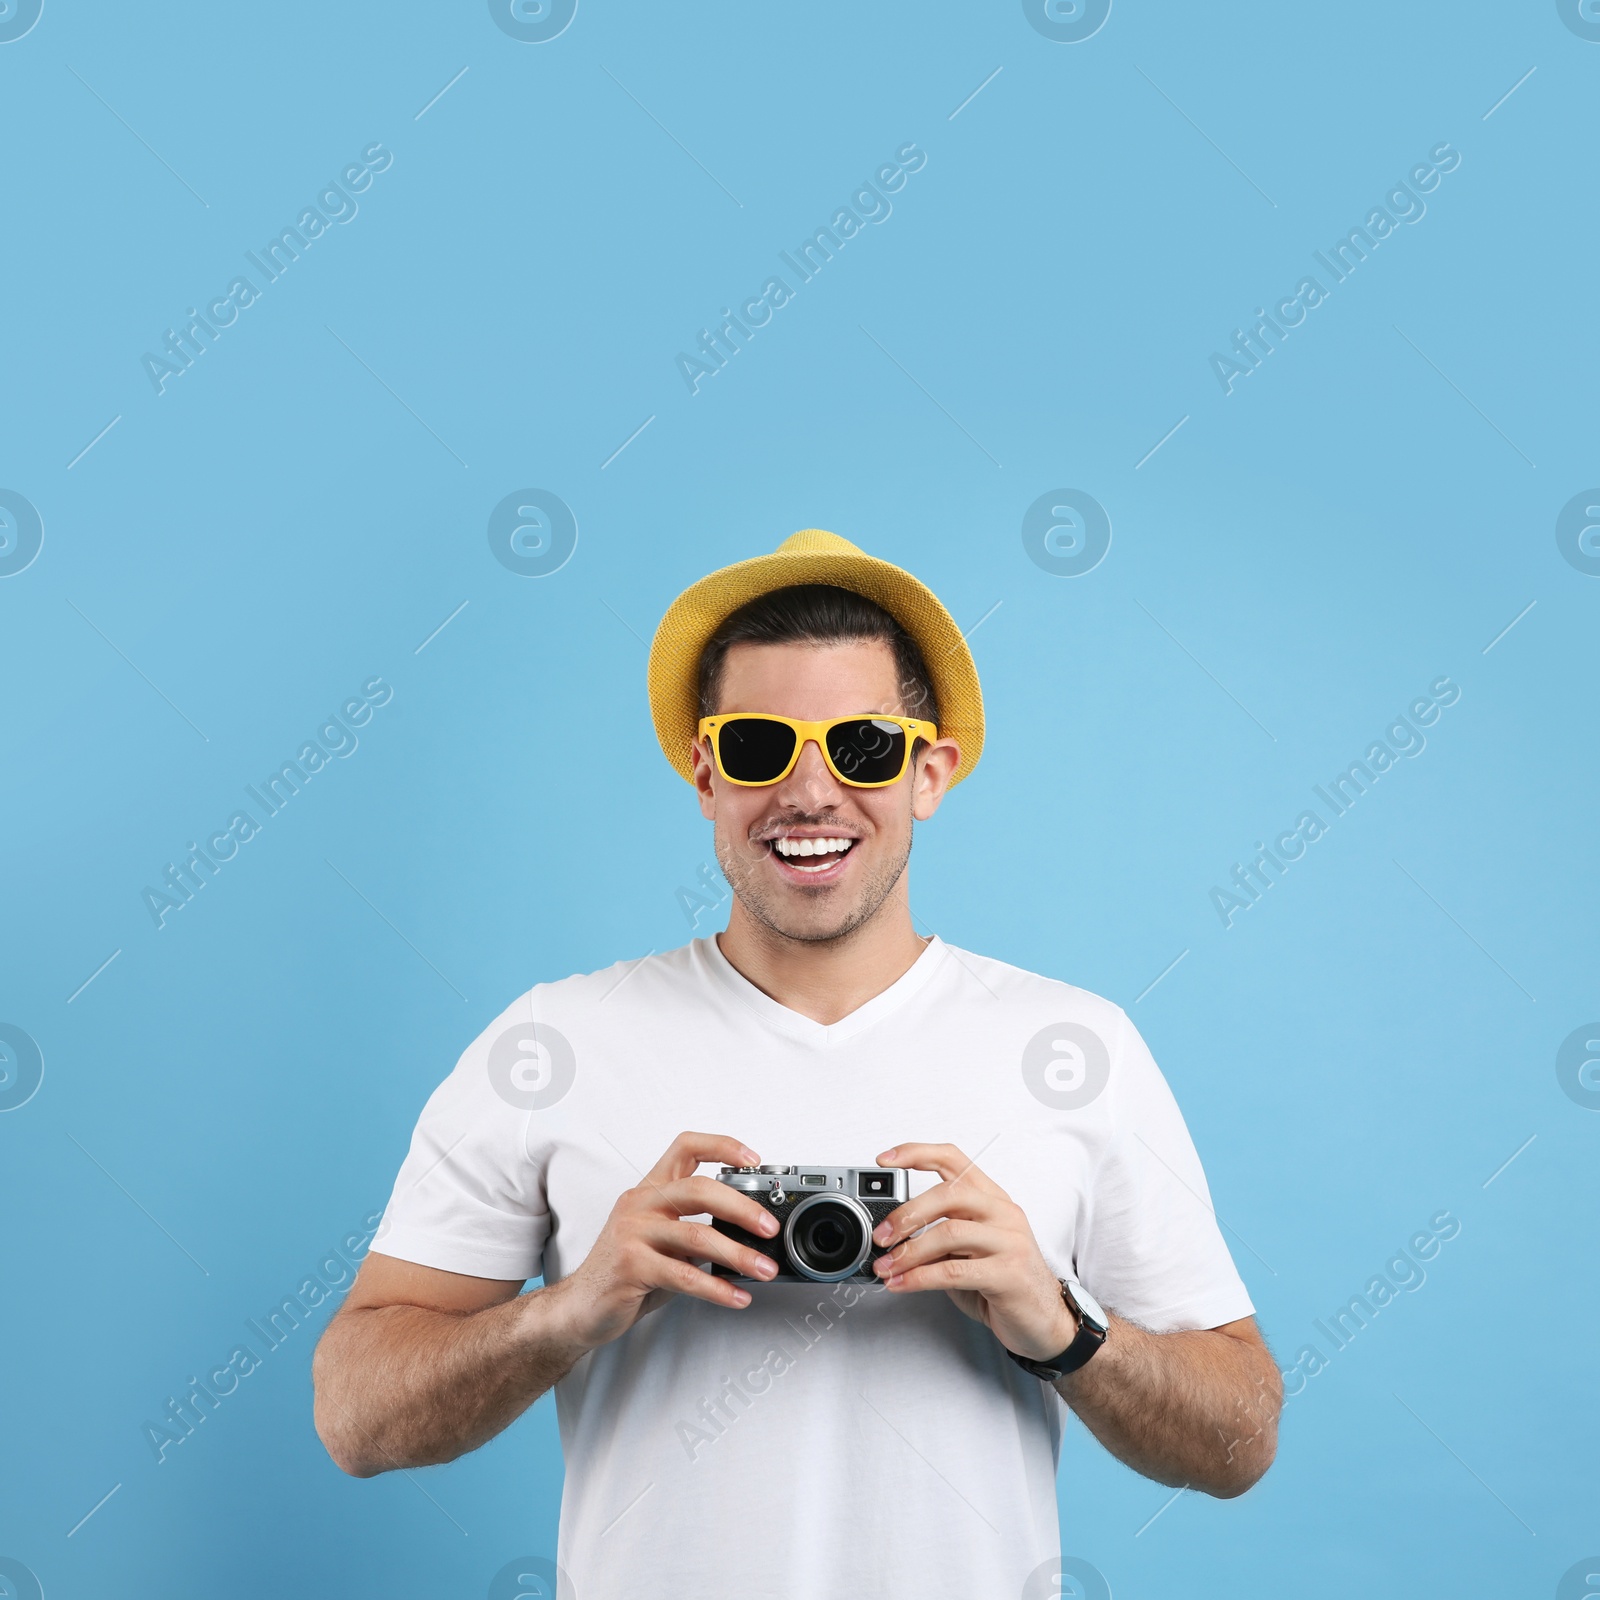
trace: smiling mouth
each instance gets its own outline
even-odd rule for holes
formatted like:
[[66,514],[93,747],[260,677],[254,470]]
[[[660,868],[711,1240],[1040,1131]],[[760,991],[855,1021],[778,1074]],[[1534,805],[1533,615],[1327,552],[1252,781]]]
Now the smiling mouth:
[[811,877],[827,874],[839,868],[858,841],[848,836],[803,837],[784,835],[766,841],[769,852],[785,870]]

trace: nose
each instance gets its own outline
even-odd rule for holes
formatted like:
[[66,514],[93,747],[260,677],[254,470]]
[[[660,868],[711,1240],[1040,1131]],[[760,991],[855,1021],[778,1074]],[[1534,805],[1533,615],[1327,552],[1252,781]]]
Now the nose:
[[819,811],[841,799],[841,789],[824,759],[820,745],[812,738],[804,742],[794,769],[782,783],[780,799],[807,812]]

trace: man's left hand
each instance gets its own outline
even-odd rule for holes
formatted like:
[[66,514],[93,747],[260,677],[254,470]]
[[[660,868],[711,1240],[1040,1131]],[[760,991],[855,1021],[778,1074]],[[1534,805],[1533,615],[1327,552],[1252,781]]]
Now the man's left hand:
[[1076,1336],[1076,1320],[1063,1299],[1057,1276],[1044,1260],[1024,1212],[1006,1193],[953,1145],[914,1143],[887,1149],[876,1158],[879,1165],[937,1172],[942,1182],[897,1208],[873,1232],[874,1243],[894,1246],[874,1264],[878,1277],[895,1293],[942,1288],[964,1313],[987,1326],[1006,1348],[1028,1359],[1043,1360],[1059,1355]]

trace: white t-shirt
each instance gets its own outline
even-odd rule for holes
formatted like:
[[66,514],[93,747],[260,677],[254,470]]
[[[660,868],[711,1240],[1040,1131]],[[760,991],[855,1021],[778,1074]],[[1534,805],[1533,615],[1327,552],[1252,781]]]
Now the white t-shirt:
[[[1217,1327],[1254,1310],[1211,1211],[1205,1177],[1176,1103],[1140,1035],[1120,1007],[1084,991],[933,940],[898,982],[831,1027],[784,1007],[743,978],[708,937],[674,951],[536,987],[513,1004],[469,1047],[426,1105],[372,1248],[384,1255],[486,1279],[559,1281],[586,1258],[620,1193],[638,1183],[683,1129],[733,1135],[770,1163],[871,1167],[879,1150],[910,1141],[954,1143],[1023,1208],[1051,1270],[1076,1275],[1105,1306],[1155,1331]],[[892,1295],[873,1280],[843,1284],[754,1284],[741,1311],[668,1294],[626,1334],[583,1357],[555,1387],[566,1472],[557,1559],[581,1600],[619,1600],[648,1591],[707,1600],[869,1595],[875,1600],[1018,1600],[1030,1575],[1060,1554],[1055,1478],[1065,1406],[1051,1387],[1010,1362],[994,1335],[939,1291]],[[940,1180],[912,1172],[913,1196]]]

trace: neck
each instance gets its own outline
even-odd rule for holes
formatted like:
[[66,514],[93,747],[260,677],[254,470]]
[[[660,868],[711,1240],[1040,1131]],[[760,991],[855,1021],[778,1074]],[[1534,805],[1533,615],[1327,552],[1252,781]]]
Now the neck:
[[720,951],[741,975],[777,1002],[823,1025],[835,1024],[892,985],[914,964],[929,942],[915,934],[902,882],[873,916],[850,933],[831,940],[797,941],[750,917],[735,899],[726,930],[716,936]]

